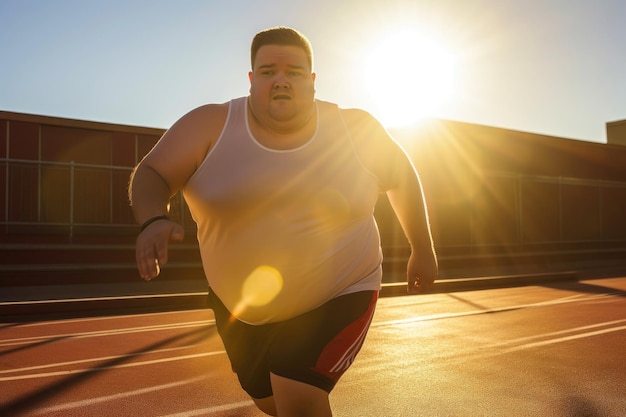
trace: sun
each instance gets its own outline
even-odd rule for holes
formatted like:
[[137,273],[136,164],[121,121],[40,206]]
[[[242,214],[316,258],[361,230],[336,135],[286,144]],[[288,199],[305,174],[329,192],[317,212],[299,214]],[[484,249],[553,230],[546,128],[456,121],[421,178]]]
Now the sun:
[[435,42],[414,32],[406,31],[396,33],[379,41],[365,58],[363,66],[363,82],[373,104],[373,112],[385,127],[394,127],[412,124],[425,117],[434,116],[451,97],[454,91],[454,78],[455,63],[452,54]]

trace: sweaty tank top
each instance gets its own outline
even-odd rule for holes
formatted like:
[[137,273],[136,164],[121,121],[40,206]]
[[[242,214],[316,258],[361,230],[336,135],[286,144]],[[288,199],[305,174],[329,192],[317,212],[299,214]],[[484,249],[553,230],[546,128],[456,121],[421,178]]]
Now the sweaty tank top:
[[184,195],[198,229],[198,238],[203,266],[209,285],[233,315],[249,324],[261,324],[285,320],[309,311],[337,296],[363,290],[379,290],[382,275],[380,239],[373,212],[379,191],[378,179],[363,166],[356,154],[350,135],[336,105],[317,100],[317,129],[310,140],[298,148],[286,150],[270,149],[259,143],[249,131],[247,116],[247,96],[230,101],[226,122],[220,137],[184,188]]

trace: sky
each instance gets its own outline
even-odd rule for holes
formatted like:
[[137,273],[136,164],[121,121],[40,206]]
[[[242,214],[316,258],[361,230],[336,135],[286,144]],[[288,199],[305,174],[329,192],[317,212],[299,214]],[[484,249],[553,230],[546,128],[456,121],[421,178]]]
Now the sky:
[[605,123],[626,119],[626,0],[205,0],[0,0],[0,110],[128,125],[167,128],[186,112],[202,104],[223,102],[248,94],[249,48],[253,35],[264,28],[281,25],[297,28],[309,38],[314,48],[317,97],[342,106],[364,108],[390,127],[419,123],[421,117],[441,118],[586,141],[606,142]]

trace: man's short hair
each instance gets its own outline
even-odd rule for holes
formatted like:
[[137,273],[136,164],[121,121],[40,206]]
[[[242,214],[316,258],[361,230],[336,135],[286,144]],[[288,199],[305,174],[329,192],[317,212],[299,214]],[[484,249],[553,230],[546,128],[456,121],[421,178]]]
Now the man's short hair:
[[256,34],[251,45],[251,65],[254,69],[254,64],[258,50],[265,45],[271,45],[294,46],[301,48],[307,56],[308,62],[312,71],[313,65],[313,56],[312,47],[308,39],[300,32],[292,28],[280,26],[264,30]]

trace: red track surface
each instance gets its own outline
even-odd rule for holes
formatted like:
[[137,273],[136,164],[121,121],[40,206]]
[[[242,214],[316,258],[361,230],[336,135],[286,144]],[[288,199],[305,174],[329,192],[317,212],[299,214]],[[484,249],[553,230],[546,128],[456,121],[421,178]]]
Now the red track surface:
[[[337,416],[545,416],[626,416],[626,362],[622,359],[626,348],[626,277],[525,287],[381,298],[372,328],[361,354],[330,397]],[[210,309],[177,312],[0,324],[0,416],[261,416],[239,387],[215,330]]]

